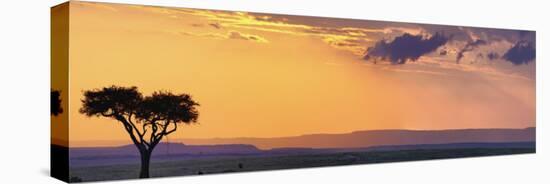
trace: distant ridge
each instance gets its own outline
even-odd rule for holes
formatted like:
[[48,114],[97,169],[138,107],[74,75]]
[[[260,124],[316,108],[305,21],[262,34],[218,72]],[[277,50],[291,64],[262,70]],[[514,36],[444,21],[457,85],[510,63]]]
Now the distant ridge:
[[337,134],[314,134],[288,137],[268,138],[225,138],[203,139],[185,139],[177,140],[187,144],[192,145],[227,144],[247,144],[254,145],[261,149],[284,148],[361,148],[382,145],[405,145],[462,143],[466,142],[471,143],[481,142],[485,143],[500,142],[534,142],[536,139],[536,128],[531,127],[522,129],[464,129],[442,130],[402,130],[398,129],[388,130],[376,130],[356,131],[351,133]]
[[[536,128],[531,127],[522,129],[508,129],[504,128],[486,129],[463,129],[441,130],[410,130],[396,129],[355,131],[350,133],[334,134],[312,134],[297,136],[266,138],[222,138],[200,139],[172,139],[170,143],[185,143],[185,145],[213,145],[242,144],[253,145],[259,149],[265,150],[275,148],[360,148],[383,145],[405,145],[463,143],[468,142],[472,143],[481,142],[487,143],[496,142],[534,142],[536,139]],[[71,145],[85,145],[90,148],[95,148],[88,146],[93,145],[91,142],[71,142]],[[99,141],[103,143],[125,145],[130,142],[112,141]],[[70,146],[74,148],[79,146]]]
[[[213,145],[187,145],[179,143],[159,143],[153,152],[154,155],[177,154],[197,155],[220,154],[252,154],[259,153],[262,152],[253,145],[237,144]],[[132,143],[131,145],[127,145],[115,147],[97,147],[75,148],[70,148],[70,157],[98,157],[105,156],[109,157],[124,156],[139,156],[139,153],[136,147]]]

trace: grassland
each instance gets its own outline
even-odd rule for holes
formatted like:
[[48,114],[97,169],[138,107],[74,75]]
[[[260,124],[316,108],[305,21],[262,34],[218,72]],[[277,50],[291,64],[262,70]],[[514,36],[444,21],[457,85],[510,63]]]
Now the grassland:
[[[385,151],[352,152],[338,153],[307,154],[303,155],[271,156],[245,156],[211,157],[175,160],[171,161],[159,162],[153,161],[150,170],[152,177],[181,176],[207,174],[239,172],[269,170],[300,168],[362,164],[366,164],[407,161],[439,159],[502,155],[531,153],[535,153],[535,148],[470,148],[466,149],[441,149],[419,150]],[[76,179],[80,179],[83,181],[94,181],[124,179],[133,179],[137,178],[139,170],[139,164],[122,164],[120,165],[98,166],[70,168],[70,175]]]

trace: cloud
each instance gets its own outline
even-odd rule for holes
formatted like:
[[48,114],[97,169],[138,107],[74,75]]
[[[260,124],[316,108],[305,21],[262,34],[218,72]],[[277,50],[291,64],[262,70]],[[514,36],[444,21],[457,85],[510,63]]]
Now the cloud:
[[220,26],[222,25],[217,22],[215,22],[213,23],[208,24],[208,25],[217,29],[221,29],[222,27]]
[[427,31],[420,27],[415,28],[399,27],[387,27],[383,29],[383,33],[385,34],[389,34],[397,32],[398,33],[406,33],[414,35],[418,35]]
[[364,57],[365,60],[375,59],[380,59],[389,60],[393,64],[404,64],[408,60],[412,61],[416,61],[420,57],[424,55],[432,52],[436,50],[441,46],[448,42],[449,38],[439,33],[433,35],[428,37],[420,35],[413,35],[406,33],[401,36],[397,37],[391,42],[384,40],[377,42],[374,46],[367,49],[367,53]]
[[263,43],[267,43],[268,41],[262,37],[256,35],[246,34],[235,31],[230,31],[227,37],[233,39],[237,39],[253,41]]
[[460,63],[460,61],[463,57],[465,52],[468,52],[473,50],[478,47],[478,46],[487,44],[487,42],[483,40],[478,39],[478,40],[468,42],[457,54],[456,61],[456,63]]
[[458,29],[463,31],[467,34],[469,39],[472,41],[477,40],[475,41],[480,40],[480,36],[479,36],[472,31],[471,29],[462,27],[458,27]]
[[[209,31],[203,32],[195,31],[193,35],[219,39],[227,39],[244,40],[265,44],[270,37],[259,37],[269,32],[265,36],[281,34],[286,34],[294,36],[312,37],[331,47],[348,52],[365,59],[383,59],[395,64],[401,64],[419,59],[436,58],[441,62],[448,62],[454,65],[458,53],[462,50],[460,58],[464,61],[470,56],[470,52],[475,52],[475,56],[482,52],[483,58],[475,57],[472,61],[477,61],[481,64],[492,59],[487,54],[491,52],[499,53],[497,59],[503,59],[503,54],[520,40],[528,41],[534,43],[535,31],[506,30],[437,25],[416,24],[410,23],[383,22],[363,20],[331,19],[312,17],[305,17],[286,15],[272,15],[252,13],[209,10],[187,9],[176,8],[172,9],[144,8],[146,10],[164,14],[175,15],[184,22],[190,20],[189,16],[202,21],[200,27],[211,27]],[[483,40],[487,42],[485,46],[473,47],[464,45],[470,42],[476,42],[476,40]],[[421,46],[407,48],[397,40],[405,41],[407,36],[412,44]],[[504,40],[508,41],[509,45],[499,45],[498,49],[493,48],[493,44]],[[452,35],[452,43],[450,38],[442,35]],[[431,53],[436,54],[421,58]],[[441,46],[448,46],[446,49]],[[234,33],[230,31],[239,31]]]
[[318,37],[325,43],[334,48],[348,51],[358,56],[363,56],[365,51],[365,44],[372,41],[370,38],[381,35],[411,33],[416,34],[425,31],[419,27],[412,28],[398,27],[380,27],[372,28],[350,27],[346,25],[331,25],[308,22],[301,22],[289,21],[288,17],[274,17],[261,14],[242,12],[210,11],[212,10],[187,10],[181,13],[202,17],[211,23],[205,25],[218,29],[224,28],[242,31],[240,30],[259,32],[268,32],[282,34],[287,34],[299,36],[307,36]]
[[190,26],[195,27],[205,27],[206,25],[216,29],[221,29],[223,28],[221,24],[217,22],[213,22],[213,23],[204,24],[200,23],[191,23]]
[[534,61],[536,54],[536,50],[534,46],[535,45],[530,42],[524,41],[519,41],[503,55],[503,58],[511,62],[515,65],[527,64],[530,62]]
[[535,37],[535,35],[533,31],[519,30],[518,32],[520,39],[528,39],[530,37]]
[[221,33],[197,33],[182,31],[178,31],[177,34],[185,36],[190,36],[205,37],[219,39],[235,39],[251,41],[261,43],[268,43],[269,41],[264,38],[260,36],[256,35],[241,33],[237,31],[230,31],[225,34]]

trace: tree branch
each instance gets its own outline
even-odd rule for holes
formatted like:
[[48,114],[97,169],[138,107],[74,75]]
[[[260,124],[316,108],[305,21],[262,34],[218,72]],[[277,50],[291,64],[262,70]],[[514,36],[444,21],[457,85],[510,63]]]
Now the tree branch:
[[156,122],[152,122],[151,124],[152,128],[152,130],[150,138],[150,143],[151,143],[155,142],[157,134],[156,136],[156,134],[158,130],[158,126],[157,126]]
[[120,121],[124,126],[128,134],[130,135],[131,139],[138,149],[142,150],[146,150],[143,144],[139,141],[137,139],[133,132],[133,129],[129,122],[121,115],[116,115],[116,119]]
[[140,137],[140,138],[143,143],[143,137],[145,133],[143,132],[142,134],[139,130],[135,125],[133,121],[131,120],[132,118],[133,113],[129,113],[128,118],[129,123]]
[[[177,123],[174,122],[174,128],[171,130],[165,133],[165,135],[167,135],[177,130]],[[166,128],[165,129],[170,125],[168,124]]]
[[112,113],[108,114],[104,112],[101,112],[101,115],[105,117],[110,117],[114,115],[114,113]]
[[146,126],[149,124],[147,123],[143,123],[142,130],[143,128],[143,135],[145,135],[147,131]]
[[163,127],[162,131],[158,133],[155,137],[153,142],[151,142],[151,146],[154,148],[162,139],[165,136],[169,135],[171,133],[175,132],[177,129],[177,125],[174,121],[174,128],[171,130],[167,131],[169,124],[170,126],[170,121],[165,121],[167,122],[163,125],[159,125]]

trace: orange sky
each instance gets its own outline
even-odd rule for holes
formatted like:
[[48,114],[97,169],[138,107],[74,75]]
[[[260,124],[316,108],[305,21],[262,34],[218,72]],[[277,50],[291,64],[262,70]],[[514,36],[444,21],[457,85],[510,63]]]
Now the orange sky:
[[[68,103],[68,79],[68,53],[69,55],[68,39],[67,35],[69,31],[68,27],[69,23],[68,14],[69,16],[69,5],[65,3],[52,8],[51,13],[51,39],[55,41],[51,41],[51,89],[60,92],[61,105],[63,111],[67,111]],[[62,113],[57,116],[51,116],[51,143],[59,145],[68,145],[68,127],[67,123],[69,118],[68,113]]]
[[[252,137],[276,137],[318,133],[341,133],[359,130],[400,128],[414,129],[492,128],[496,127],[519,128],[535,126],[535,93],[534,64],[516,66],[503,60],[498,63],[478,62],[471,52],[463,60],[476,62],[456,64],[450,57],[422,56],[419,61],[402,65],[372,64],[361,59],[366,47],[383,38],[387,39],[405,33],[430,35],[429,28],[421,25],[333,19],[184,9],[76,2],[71,2],[69,74],[69,105],[70,146],[79,146],[83,142],[99,145],[106,140],[129,140],[121,125],[114,120],[94,117],[90,118],[78,113],[83,91],[112,85],[137,86],[146,96],[157,90],[169,90],[176,93],[189,93],[200,103],[198,124],[184,127],[169,137],[174,138]],[[510,41],[500,40],[479,49],[497,49],[504,51],[513,45]],[[444,46],[450,48],[464,43],[455,41]]]

